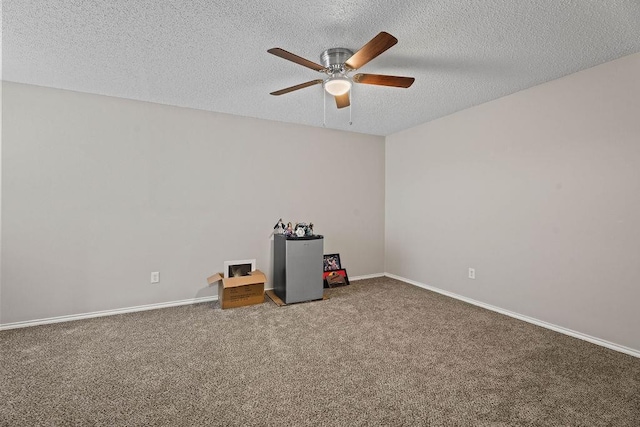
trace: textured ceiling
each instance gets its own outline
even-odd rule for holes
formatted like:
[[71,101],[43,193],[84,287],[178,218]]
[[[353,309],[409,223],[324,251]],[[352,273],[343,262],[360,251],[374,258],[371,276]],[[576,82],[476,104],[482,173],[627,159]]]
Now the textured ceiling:
[[324,76],[319,73],[267,53],[268,48],[279,47],[318,63],[321,51],[335,46],[357,50],[382,30],[397,36],[399,43],[359,70],[363,72],[416,77],[414,85],[408,89],[354,85],[351,114],[354,123],[349,126],[349,109],[337,110],[332,98],[327,97],[326,127],[383,136],[640,50],[640,1],[539,0],[517,1],[420,0],[400,1],[376,0],[307,1],[263,0],[259,1],[163,0],[3,0],[2,76],[5,80],[315,126],[323,126],[323,87],[315,86],[277,97],[270,92]]

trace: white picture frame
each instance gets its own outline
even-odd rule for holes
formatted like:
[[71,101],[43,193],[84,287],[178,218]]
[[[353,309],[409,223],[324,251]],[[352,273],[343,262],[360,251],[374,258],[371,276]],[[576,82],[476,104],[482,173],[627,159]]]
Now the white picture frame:
[[224,278],[228,278],[233,277],[238,273],[241,275],[246,275],[248,272],[256,270],[256,259],[249,259],[245,260],[224,261]]

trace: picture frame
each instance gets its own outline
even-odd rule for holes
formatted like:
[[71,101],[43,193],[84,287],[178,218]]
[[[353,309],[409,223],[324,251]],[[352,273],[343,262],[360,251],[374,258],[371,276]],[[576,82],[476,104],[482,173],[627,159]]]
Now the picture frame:
[[[349,285],[350,283],[348,277],[346,269],[341,269],[337,270],[323,272],[323,278],[324,288],[330,288]],[[341,281],[335,281],[331,280],[331,276],[335,275],[339,276],[344,279],[344,283]]]
[[256,271],[256,259],[249,259],[245,260],[224,261],[224,278],[246,276],[252,271]]
[[340,254],[329,254],[327,255],[323,255],[323,270],[324,272],[340,270],[341,269]]

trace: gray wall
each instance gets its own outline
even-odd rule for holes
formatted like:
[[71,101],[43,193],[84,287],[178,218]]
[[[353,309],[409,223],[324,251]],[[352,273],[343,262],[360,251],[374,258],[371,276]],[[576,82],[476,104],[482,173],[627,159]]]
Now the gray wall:
[[[640,54],[636,54],[386,137],[386,272],[635,349],[640,349],[640,122]],[[468,267],[475,267],[477,280],[467,279]]]
[[[281,123],[5,82],[2,153],[2,261],[0,324],[215,295],[216,289],[206,287],[206,277],[222,269],[224,260],[257,258],[257,267],[271,273],[271,230],[277,219],[314,222],[316,232],[325,235],[325,253],[339,252],[350,276],[383,273],[384,258],[384,138]],[[161,271],[161,283],[150,285],[151,271]]]
[[[385,145],[382,138],[10,83],[3,83],[1,265],[0,324],[215,295],[215,289],[205,287],[205,277],[220,269],[225,259],[257,258],[258,267],[270,273],[271,243],[268,237],[276,218],[314,221],[318,232],[326,235],[325,252],[339,252],[352,277],[384,271],[638,350],[640,251],[640,182],[638,168],[640,161],[640,53],[389,136]],[[149,285],[149,272],[161,271],[161,284]],[[467,279],[467,267],[476,267],[477,280]]]

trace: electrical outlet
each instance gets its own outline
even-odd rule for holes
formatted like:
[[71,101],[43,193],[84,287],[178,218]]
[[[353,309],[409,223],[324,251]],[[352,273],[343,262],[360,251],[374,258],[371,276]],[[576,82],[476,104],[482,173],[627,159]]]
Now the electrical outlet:
[[475,268],[469,268],[468,271],[468,278],[471,279],[475,279]]
[[160,281],[160,273],[158,272],[152,272],[151,275],[151,282],[152,284],[159,283]]

